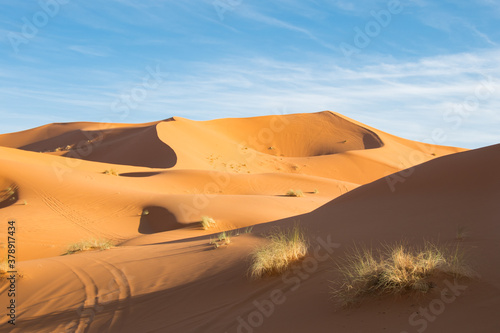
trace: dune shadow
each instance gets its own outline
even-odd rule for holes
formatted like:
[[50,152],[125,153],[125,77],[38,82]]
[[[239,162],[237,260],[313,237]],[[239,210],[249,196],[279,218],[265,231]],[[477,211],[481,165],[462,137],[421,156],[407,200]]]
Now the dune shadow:
[[160,174],[160,172],[130,172],[128,173],[120,173],[120,176],[129,177],[149,177]]
[[163,207],[155,206],[148,206],[143,209],[143,214],[141,215],[140,222],[138,230],[140,234],[152,234],[166,231],[173,230],[185,227],[186,225],[178,222],[177,218],[170,211]]
[[364,149],[372,149],[379,148],[383,146],[383,143],[381,139],[376,134],[372,132],[373,133],[367,133],[363,135],[363,141]]
[[173,149],[159,138],[155,126],[150,126],[143,128],[129,128],[117,130],[116,129],[101,133],[100,140],[95,141],[86,151],[76,149],[69,151],[63,156],[83,159],[96,162],[155,168],[170,168],[176,165],[177,161],[177,155]]
[[167,144],[160,139],[155,126],[149,126],[145,127],[115,128],[88,131],[78,130],[74,130],[49,138],[35,142],[19,147],[19,149],[37,152],[61,152],[62,156],[72,158],[104,163],[155,168],[170,168],[176,165],[177,161],[177,156],[174,150]]

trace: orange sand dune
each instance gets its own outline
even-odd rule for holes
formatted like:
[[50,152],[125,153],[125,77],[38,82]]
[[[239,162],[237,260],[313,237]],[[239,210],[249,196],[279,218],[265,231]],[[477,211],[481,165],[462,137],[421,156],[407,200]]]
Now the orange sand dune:
[[[82,123],[49,125],[36,129],[0,136],[0,184],[5,187],[15,185],[17,194],[0,209],[1,237],[6,240],[7,220],[16,219],[19,265],[17,322],[14,330],[2,315],[0,330],[16,332],[333,332],[415,332],[423,326],[410,324],[409,316],[430,304],[449,283],[445,278],[436,281],[436,291],[416,300],[409,297],[373,299],[353,309],[340,309],[330,300],[328,281],[338,277],[332,260],[340,258],[354,243],[368,245],[405,240],[410,244],[421,244],[425,238],[454,244],[457,227],[466,226],[470,234],[460,243],[468,252],[470,262],[481,277],[466,282],[463,290],[436,319],[426,321],[426,332],[498,332],[500,328],[494,315],[500,308],[500,269],[498,263],[500,176],[500,145],[469,151],[463,149],[425,144],[399,138],[331,112],[221,120],[199,122],[180,118],[140,125]],[[305,229],[312,246],[308,259],[285,275],[256,281],[247,277],[249,256],[255,247],[266,242],[264,235],[277,226],[284,227],[298,223]],[[60,256],[69,244],[102,236],[120,245],[110,250]],[[208,243],[218,232],[256,225],[252,233],[233,236],[230,246],[215,249]],[[204,214],[217,220],[216,228],[203,231],[198,224]],[[7,284],[0,284],[0,304],[8,304]],[[285,197],[288,189],[303,190],[304,197]],[[120,176],[103,173],[113,168]]]
[[[462,149],[422,144],[395,137],[326,110],[320,113],[204,121],[193,121],[176,117],[163,121],[136,125],[89,123],[59,124],[47,125],[31,130],[0,136],[0,144],[10,148],[0,148],[1,176],[19,184],[19,200],[8,209],[0,212],[0,217],[13,216],[26,221],[19,232],[24,240],[24,250],[19,255],[22,260],[58,255],[70,244],[85,238],[105,237],[119,243],[155,231],[165,231],[191,226],[205,215],[214,216],[224,228],[244,227],[306,212],[358,186],[399,170]],[[299,204],[283,195],[290,189],[302,190],[306,195]],[[141,212],[149,207],[159,207],[155,216],[141,216]],[[120,172],[120,177],[102,174],[106,169]],[[156,225],[161,218],[171,222]]]

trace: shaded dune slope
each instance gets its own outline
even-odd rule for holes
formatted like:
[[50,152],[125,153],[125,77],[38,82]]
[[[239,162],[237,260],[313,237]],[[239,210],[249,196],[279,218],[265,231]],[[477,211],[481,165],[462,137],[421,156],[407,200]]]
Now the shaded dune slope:
[[150,124],[143,126],[135,126],[127,127],[110,124],[76,123],[72,124],[59,124],[49,125],[28,131],[0,136],[0,145],[29,151],[49,153],[55,155],[104,163],[123,165],[140,166],[154,168],[170,168],[176,164],[177,157],[174,151],[165,143],[159,139],[156,129],[156,124]]

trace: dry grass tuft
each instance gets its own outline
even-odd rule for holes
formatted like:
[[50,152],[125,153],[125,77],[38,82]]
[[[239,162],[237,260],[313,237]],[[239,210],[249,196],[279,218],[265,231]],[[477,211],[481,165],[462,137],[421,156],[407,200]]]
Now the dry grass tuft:
[[[227,232],[225,231],[217,235],[217,237],[211,239],[209,244],[214,246],[215,250],[223,245],[229,245],[231,242],[231,238],[233,234],[233,233],[229,231]],[[240,233],[236,233],[236,236],[240,235],[238,234]]]
[[114,169],[108,169],[103,172],[103,173],[107,175],[119,176],[120,174]]
[[291,189],[287,191],[286,196],[295,197],[304,197],[304,193],[300,190],[295,190]]
[[89,239],[91,240],[82,241],[77,243],[71,244],[63,255],[67,255],[76,253],[84,251],[101,250],[104,250],[109,249],[114,247],[113,243],[109,240],[105,239]]
[[286,231],[277,231],[273,233],[268,237],[270,241],[269,243],[257,249],[252,255],[252,263],[250,269],[250,275],[254,278],[260,278],[267,275],[279,274],[285,271],[292,263],[301,259],[307,254],[308,246],[305,236],[298,226],[296,226],[291,229]]
[[203,229],[206,230],[215,226],[216,226],[216,222],[213,218],[206,216],[202,216],[200,224]]
[[239,229],[234,230],[230,231],[225,231],[221,233],[220,233],[215,237],[211,237],[210,240],[209,244],[213,246],[214,246],[215,250],[223,245],[227,245],[226,246],[232,243],[232,237],[236,237],[241,235],[242,234],[252,233],[253,226],[249,226],[251,227],[247,227],[242,231]]
[[0,280],[4,279],[6,276],[8,271],[10,270],[8,264],[6,260],[2,260],[1,262],[0,260]]
[[18,189],[19,188],[15,185],[12,185],[2,190],[0,190],[0,202],[7,202],[16,200]]
[[341,282],[332,282],[332,295],[339,299],[344,306],[355,304],[367,296],[372,295],[395,294],[402,294],[410,292],[419,292],[426,293],[434,286],[430,279],[435,274],[442,273],[457,277],[473,277],[474,273],[465,263],[463,252],[458,247],[453,250],[441,248],[434,244],[427,242],[422,249],[412,248],[404,244],[387,245],[375,255],[371,249],[354,249],[353,253],[349,255],[338,265],[338,269],[342,276]]

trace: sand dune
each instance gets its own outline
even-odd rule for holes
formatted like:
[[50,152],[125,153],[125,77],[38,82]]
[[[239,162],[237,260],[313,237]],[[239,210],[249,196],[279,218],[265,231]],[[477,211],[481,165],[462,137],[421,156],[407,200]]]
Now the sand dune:
[[[407,319],[420,306],[427,306],[445,285],[445,278],[436,281],[436,291],[416,301],[410,297],[376,299],[352,310],[338,309],[329,298],[328,281],[337,278],[332,261],[341,256],[353,245],[407,240],[412,245],[431,239],[445,243],[456,243],[456,228],[466,226],[470,234],[461,242],[480,277],[466,282],[466,289],[435,321],[429,322],[425,332],[497,332],[500,328],[493,316],[500,307],[500,269],[498,263],[500,177],[497,172],[500,165],[500,145],[469,151],[463,149],[425,144],[399,138],[332,112],[204,121],[194,121],[176,117],[163,121],[138,125],[81,123],[45,125],[39,128],[0,136],[0,186],[17,188],[13,199],[0,197],[0,219],[18,221],[19,269],[24,276],[18,281],[18,320],[13,332],[295,332],[357,332],[418,331]],[[272,228],[290,226],[297,223],[304,227],[312,247],[333,242],[338,245],[321,249],[330,257],[319,260],[312,251],[309,261],[314,263],[307,272],[290,271],[286,278],[277,277],[254,281],[248,278],[249,255]],[[68,245],[88,238],[108,238],[120,246],[109,250],[62,256]],[[273,305],[272,315],[263,314],[258,326],[251,319],[262,304],[278,289],[284,292],[284,301]],[[221,231],[240,229],[229,245],[215,250],[208,241]],[[198,225],[203,215],[214,217],[216,227],[204,230]],[[304,197],[286,197],[288,189],[303,190]],[[8,302],[6,285],[0,287],[0,304]],[[4,315],[0,322],[0,330],[11,331]],[[251,234],[242,233],[246,226],[255,226]],[[114,170],[120,175],[103,174],[107,170]]]
[[[163,231],[188,226],[200,220],[202,215],[211,215],[234,228],[251,225],[306,212],[360,185],[435,157],[459,151],[461,149],[420,144],[394,137],[330,112],[321,113],[218,120],[197,122],[176,117],[163,121],[137,125],[85,123],[47,125],[31,130],[0,136],[0,144],[14,149],[1,148],[1,175],[19,184],[20,198],[12,208],[15,216],[26,219],[26,227],[21,230],[25,248],[30,249],[20,254],[22,260],[61,254],[67,245],[86,237],[106,237],[119,242],[148,233],[147,219],[139,216],[145,207],[153,206],[165,209],[173,222],[159,228]],[[298,206],[283,195],[290,189],[299,189],[307,193]],[[114,170],[123,176],[117,177],[101,174],[107,170]],[[247,201],[263,208],[256,211]],[[315,191],[319,190],[319,195],[308,195]],[[224,205],[239,209],[223,209]],[[62,230],[54,235],[54,229]]]

